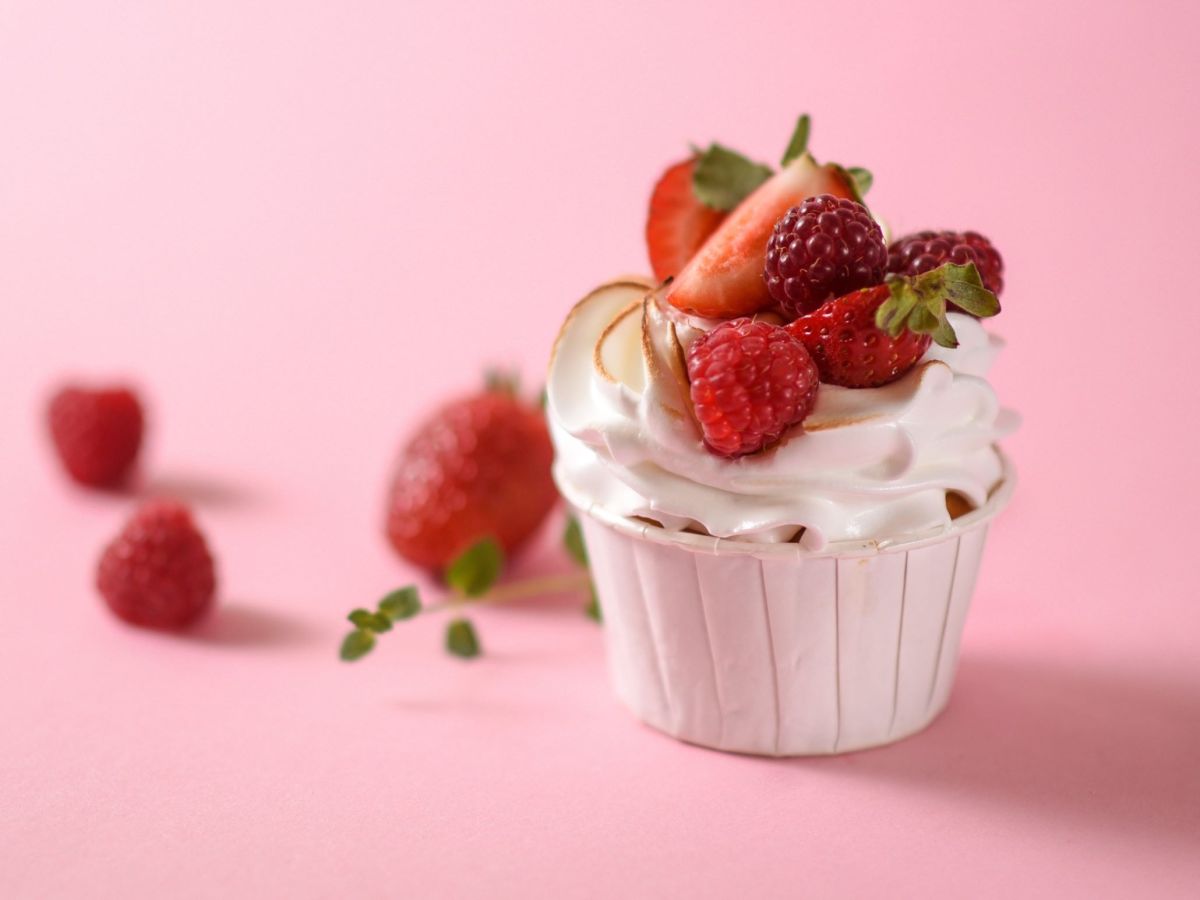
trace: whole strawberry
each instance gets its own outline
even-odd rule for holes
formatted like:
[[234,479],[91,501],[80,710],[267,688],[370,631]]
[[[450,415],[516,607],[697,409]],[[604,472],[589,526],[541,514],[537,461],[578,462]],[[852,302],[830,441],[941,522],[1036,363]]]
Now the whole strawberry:
[[887,273],[915,276],[949,262],[961,265],[973,263],[978,270],[984,286],[998,297],[1003,289],[1003,262],[999,253],[987,238],[977,232],[924,231],[895,240],[888,249]]
[[777,441],[788,428],[805,420],[815,404],[818,381],[817,369],[805,347],[781,326],[741,317],[724,323],[694,342],[686,355],[693,407],[709,450],[733,458],[758,451]]
[[102,553],[96,576],[97,588],[111,610],[126,622],[143,627],[172,630],[182,628],[197,619],[212,605],[216,584],[214,563],[204,538],[185,505],[169,500],[157,500],[144,503]]
[[94,390],[76,386],[67,386],[57,392],[50,401],[47,415],[50,432],[61,462],[71,478],[80,484],[93,487],[112,487],[121,484],[127,477],[135,464],[143,437],[144,419],[142,408],[137,396],[128,388],[109,388]]
[[894,381],[911,369],[922,357],[932,341],[949,348],[957,345],[955,334],[945,315],[948,302],[983,318],[999,311],[998,300],[982,286],[976,267],[948,264],[914,278],[892,277],[887,283],[861,289],[826,302],[819,309],[788,324],[785,329],[807,347],[825,383],[854,388],[876,387]]
[[511,390],[498,388],[447,403],[424,422],[400,454],[389,496],[386,523],[387,536],[398,553],[412,563],[429,568],[442,568],[463,550],[485,536],[493,536],[508,553],[517,548],[537,529],[556,502],[557,492],[551,476],[553,451],[543,413],[517,398]]
[[789,210],[775,225],[767,246],[763,276],[772,299],[789,319],[812,312],[828,299],[881,281],[887,259],[887,249],[881,229],[864,206],[854,201],[825,194],[809,198]]

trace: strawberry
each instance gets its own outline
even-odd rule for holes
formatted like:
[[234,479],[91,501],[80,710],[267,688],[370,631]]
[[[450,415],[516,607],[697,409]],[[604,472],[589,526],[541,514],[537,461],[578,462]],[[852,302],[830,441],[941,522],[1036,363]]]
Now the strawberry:
[[762,276],[768,243],[776,224],[790,209],[810,197],[823,194],[860,201],[859,177],[866,183],[866,172],[858,176],[834,163],[819,165],[807,150],[808,116],[800,120],[785,157],[782,170],[764,181],[733,209],[671,285],[666,298],[676,307],[701,316],[727,318],[751,314],[770,305],[772,300]]
[[216,586],[214,562],[205,540],[186,507],[173,500],[154,500],[140,506],[120,533],[103,552],[96,574],[97,588],[112,611],[126,622],[143,627],[163,629],[180,629],[200,617],[212,604]]
[[447,403],[422,424],[400,454],[389,496],[386,525],[387,536],[398,553],[413,564],[440,569],[480,538],[492,536],[509,552],[521,545],[540,525],[556,501],[557,492],[551,476],[553,451],[542,412],[518,399],[510,388],[497,387]]
[[91,389],[77,386],[67,386],[57,392],[50,401],[47,416],[52,439],[61,461],[69,476],[77,483],[92,487],[114,487],[125,481],[136,461],[143,437],[144,419],[141,403],[131,390],[124,388]]
[[646,226],[646,239],[651,263],[655,277],[661,281],[678,274],[725,217],[727,213],[702,204],[693,190],[693,176],[697,162],[694,157],[672,165],[661,177],[652,192]]
[[916,364],[934,340],[943,347],[958,346],[954,332],[945,315],[948,302],[980,317],[992,316],[1000,309],[996,296],[984,288],[975,265],[960,266],[947,264],[915,277],[891,276],[885,284],[864,288],[828,301],[820,308],[789,323],[785,328],[805,345],[816,364],[822,382],[853,388],[877,387],[898,379]]

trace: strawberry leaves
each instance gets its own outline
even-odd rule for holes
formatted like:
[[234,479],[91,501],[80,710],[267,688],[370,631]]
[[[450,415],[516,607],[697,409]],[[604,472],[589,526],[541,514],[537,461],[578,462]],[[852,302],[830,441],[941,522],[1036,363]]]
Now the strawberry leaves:
[[917,334],[929,334],[940,347],[953,348],[958,345],[956,334],[946,317],[948,303],[978,318],[994,316],[1000,309],[997,297],[985,288],[975,264],[959,265],[948,263],[914,277],[893,275],[888,276],[887,282],[891,295],[876,311],[875,325],[892,337],[897,337],[905,329]]
[[790,140],[781,160],[781,167],[785,167],[796,158],[806,153],[811,129],[811,117],[807,114],[802,114],[799,118]]
[[[770,167],[752,161],[743,155],[720,144],[713,143],[705,150],[694,149],[695,165],[692,177],[693,193],[702,204],[716,210],[730,211],[775,173]],[[781,160],[781,167],[785,167],[803,155],[812,159],[808,146],[811,129],[811,116],[802,113],[797,122]],[[873,176],[867,169],[860,167],[844,167],[831,162],[832,167],[839,173],[856,201],[865,206],[864,196],[873,184]]]
[[713,143],[698,155],[692,177],[692,188],[697,199],[710,208],[723,211],[731,210],[760,185],[771,177],[773,173],[769,167],[753,162],[744,156],[717,143]]

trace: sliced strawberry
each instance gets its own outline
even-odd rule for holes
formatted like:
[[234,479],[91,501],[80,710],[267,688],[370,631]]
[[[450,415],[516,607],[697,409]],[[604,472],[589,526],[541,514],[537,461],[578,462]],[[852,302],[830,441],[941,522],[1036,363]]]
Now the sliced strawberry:
[[808,153],[801,153],[738,205],[724,220],[671,285],[666,299],[676,307],[702,316],[728,318],[751,314],[773,303],[762,276],[767,244],[776,223],[789,209],[809,197],[822,194],[856,200],[856,189],[849,181],[845,170],[835,164],[818,165]]
[[656,184],[652,194],[646,226],[646,239],[651,263],[655,277],[661,281],[678,274],[725,218],[726,212],[708,207],[698,200],[691,182],[697,160],[692,158],[675,164],[668,168]]

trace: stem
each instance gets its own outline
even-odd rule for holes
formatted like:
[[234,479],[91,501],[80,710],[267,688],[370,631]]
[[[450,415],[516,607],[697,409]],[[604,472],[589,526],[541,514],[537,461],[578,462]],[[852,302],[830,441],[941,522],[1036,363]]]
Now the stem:
[[585,572],[545,576],[503,584],[477,598],[470,598],[454,595],[447,599],[425,606],[422,612],[433,612],[449,608],[460,608],[471,605],[486,604],[498,604],[526,598],[586,589],[590,583],[590,576]]

